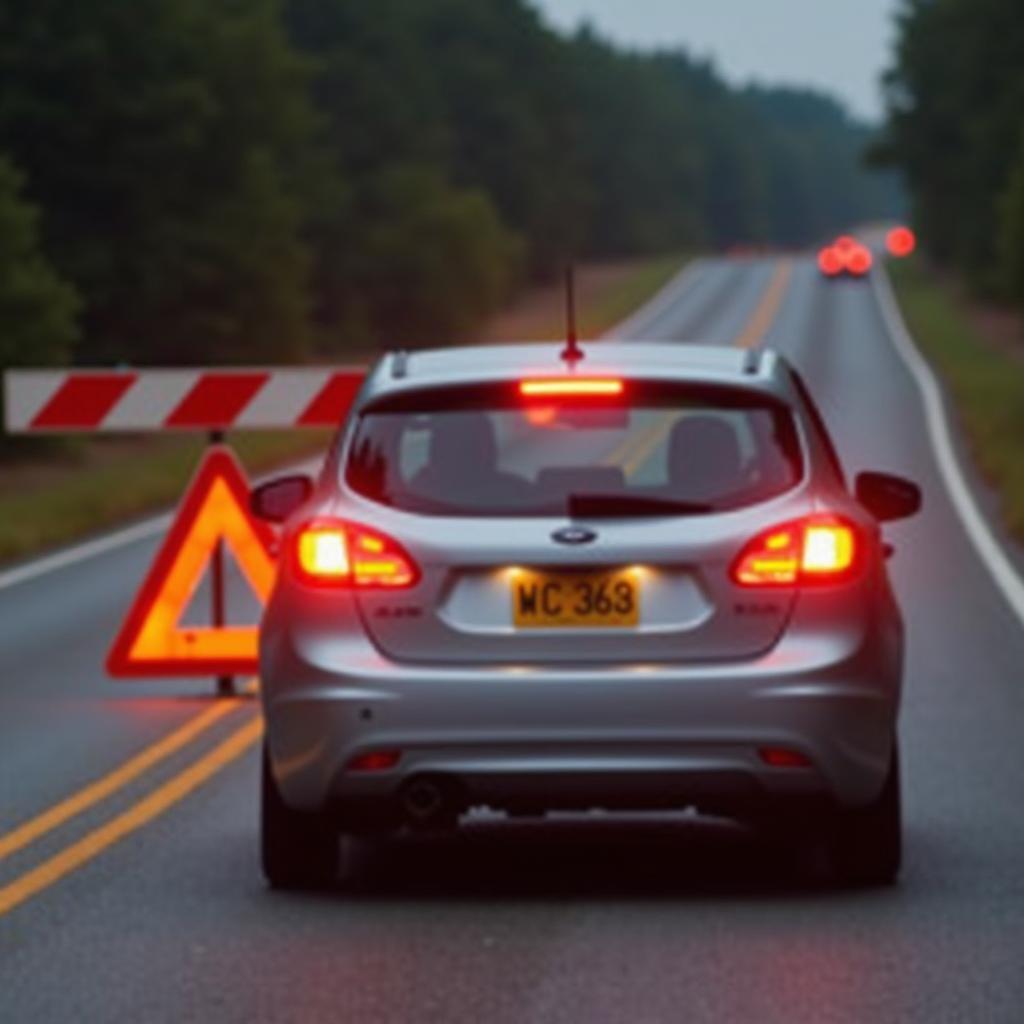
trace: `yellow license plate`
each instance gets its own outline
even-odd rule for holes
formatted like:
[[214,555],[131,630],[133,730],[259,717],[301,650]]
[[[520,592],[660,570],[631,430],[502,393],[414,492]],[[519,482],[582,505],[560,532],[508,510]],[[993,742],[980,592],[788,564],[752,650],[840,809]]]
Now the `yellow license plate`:
[[514,625],[519,628],[533,629],[582,628],[628,628],[638,626],[640,613],[640,581],[636,570],[620,570],[608,572],[547,572],[519,569],[513,571],[511,581]]

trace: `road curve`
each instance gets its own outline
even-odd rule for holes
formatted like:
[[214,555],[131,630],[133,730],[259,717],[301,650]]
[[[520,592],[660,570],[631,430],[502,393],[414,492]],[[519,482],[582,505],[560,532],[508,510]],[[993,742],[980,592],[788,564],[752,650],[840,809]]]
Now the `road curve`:
[[891,568],[908,623],[907,689],[903,718],[907,852],[903,883],[891,890],[847,893],[811,885],[737,828],[646,817],[627,828],[595,820],[584,827],[478,825],[457,839],[391,843],[369,859],[356,850],[348,889],[309,896],[270,894],[259,879],[255,850],[257,761],[252,743],[181,800],[4,913],[1,895],[30,873],[132,809],[256,722],[252,700],[242,698],[103,797],[6,855],[3,842],[19,827],[214,708],[195,683],[113,684],[101,672],[107,646],[154,550],[150,538],[0,591],[0,1021],[473,1021],[781,1021],[792,1022],[1018,1021],[1024,992],[1024,677],[1024,630],[981,562],[944,489],[927,433],[918,389],[894,347],[870,282],[823,282],[809,259],[706,260],[629,327],[632,337],[733,344],[765,310],[766,297],[776,281],[768,339],[804,372],[823,409],[849,471],[872,468],[905,473],[923,484],[927,504],[920,518],[887,530],[897,550]]

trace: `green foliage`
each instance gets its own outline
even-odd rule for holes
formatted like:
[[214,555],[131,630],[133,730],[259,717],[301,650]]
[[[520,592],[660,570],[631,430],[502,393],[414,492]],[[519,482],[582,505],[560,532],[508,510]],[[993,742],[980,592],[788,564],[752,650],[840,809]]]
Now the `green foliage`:
[[730,90],[710,67],[679,52],[623,53],[586,30],[567,38],[546,27],[527,0],[48,0],[0,0],[0,145],[28,175],[30,201],[44,213],[43,252],[83,298],[82,335],[72,354],[80,362],[183,363],[286,361],[370,345],[440,343],[467,337],[524,277],[550,278],[569,260],[597,256],[653,255],[741,241],[810,242],[855,220],[891,213],[899,199],[859,166],[866,132],[827,99],[801,91]]
[[884,154],[903,171],[911,192],[916,224],[930,255],[963,271],[982,289],[996,289],[1008,273],[997,265],[1000,209],[999,198],[1005,192],[1018,151],[1024,105],[1024,27],[1019,0],[903,0],[899,18],[899,39],[895,64],[886,76],[889,122]]
[[1019,305],[1024,307],[1024,135],[1018,154],[998,207],[1000,218],[999,241],[999,265],[1003,274],[1002,284],[1010,297]]
[[755,88],[746,91],[746,98],[761,115],[761,125],[752,125],[748,138],[755,140],[759,155],[754,162],[763,170],[767,187],[768,238],[795,245],[823,237],[863,220],[901,212],[902,198],[894,174],[867,175],[860,163],[872,137],[869,129],[851,120],[839,104],[827,97],[804,90]]
[[[0,490],[0,563],[65,544],[140,516],[168,508],[179,499],[195,471],[206,443],[203,437],[173,434],[129,439],[104,438],[77,452],[74,460],[61,459],[63,464],[49,466],[42,472],[34,465],[26,476],[16,477],[17,485]],[[250,432],[230,436],[230,444],[251,474],[294,464],[299,459],[319,456],[331,439],[320,431]]]
[[297,201],[314,119],[308,96],[307,67],[286,42],[274,0],[98,0],[82,5],[52,0],[4,0],[0,5],[0,140],[28,171],[33,197],[46,211],[47,249],[61,271],[78,286],[85,301],[83,341],[76,354],[82,361],[221,361],[301,354],[307,332],[304,253],[297,231],[303,210]]
[[453,191],[433,169],[411,165],[390,168],[367,189],[367,213],[357,281],[360,300],[365,304],[367,320],[388,330],[387,344],[409,346],[464,340],[486,315],[508,297],[515,277],[521,247],[503,226],[487,196],[480,191]]
[[[0,158],[0,369],[12,367],[57,365],[66,362],[77,335],[76,317],[79,303],[74,289],[60,279],[42,255],[39,246],[37,212],[21,198],[22,177],[8,160]],[[0,393],[0,422],[3,415],[3,397]]]
[[9,161],[0,157],[0,367],[32,365],[58,365],[66,361],[77,334],[75,319],[78,308],[78,299],[73,289],[59,278],[43,257],[39,248],[37,211],[21,198],[23,178]]

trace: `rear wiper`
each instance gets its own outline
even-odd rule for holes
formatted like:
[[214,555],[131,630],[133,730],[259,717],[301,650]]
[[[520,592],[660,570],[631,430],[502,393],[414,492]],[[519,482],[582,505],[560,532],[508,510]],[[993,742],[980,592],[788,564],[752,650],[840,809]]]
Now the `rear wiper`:
[[621,494],[569,494],[568,499],[568,513],[570,517],[664,516],[701,514],[713,511],[715,506],[704,503],[689,502],[648,496]]

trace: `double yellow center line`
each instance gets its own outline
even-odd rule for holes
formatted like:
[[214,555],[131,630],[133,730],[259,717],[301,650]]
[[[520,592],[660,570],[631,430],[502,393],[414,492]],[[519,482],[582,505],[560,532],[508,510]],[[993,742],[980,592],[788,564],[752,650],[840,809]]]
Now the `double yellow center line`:
[[[263,721],[256,715],[246,717],[245,723],[214,748],[127,809],[4,886],[0,890],[0,917],[83,865],[169,809],[246,751],[262,737]],[[236,698],[220,702],[204,711],[167,736],[146,748],[113,771],[0,838],[0,862],[115,794],[194,741],[228,716],[249,704],[248,700]],[[253,679],[246,688],[247,695],[255,692],[256,685]]]
[[765,338],[777,317],[791,280],[793,271],[793,264],[790,259],[779,261],[772,277],[764,292],[760,301],[749,321],[734,342],[735,347],[749,349]]

